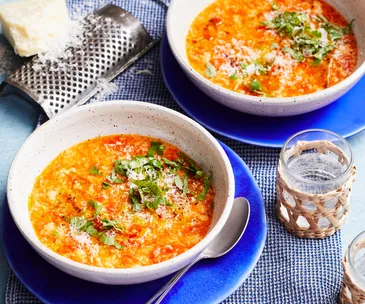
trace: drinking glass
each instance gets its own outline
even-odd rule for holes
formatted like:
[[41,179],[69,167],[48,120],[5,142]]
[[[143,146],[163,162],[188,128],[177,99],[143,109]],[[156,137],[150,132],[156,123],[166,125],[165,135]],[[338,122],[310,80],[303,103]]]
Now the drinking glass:
[[365,303],[365,231],[356,237],[350,245],[345,255],[343,262],[344,274],[342,288],[340,295],[339,302],[342,303]]
[[321,238],[331,235],[339,229],[346,220],[351,194],[351,188],[356,170],[354,166],[353,155],[350,145],[344,138],[330,131],[318,129],[312,129],[295,134],[286,141],[281,151],[279,160],[277,186],[277,212],[280,220],[289,231],[295,233],[300,237]]

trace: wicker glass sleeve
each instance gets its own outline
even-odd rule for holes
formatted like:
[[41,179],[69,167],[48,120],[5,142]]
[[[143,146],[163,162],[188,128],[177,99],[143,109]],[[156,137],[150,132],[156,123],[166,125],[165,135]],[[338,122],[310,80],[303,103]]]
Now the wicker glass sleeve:
[[[321,239],[330,236],[340,229],[345,222],[349,213],[352,184],[355,179],[356,169],[353,165],[351,149],[346,141],[333,133],[321,130],[308,130],[295,135],[289,139],[283,148],[279,162],[276,188],[277,194],[276,212],[280,221],[288,231],[302,238],[317,238]],[[295,172],[293,163],[302,157],[300,168]],[[328,136],[321,137],[321,132],[325,132]],[[307,132],[314,133],[310,136],[304,136]],[[338,144],[337,140],[341,141],[344,145]],[[335,173],[330,172],[336,169]]]
[[356,237],[349,247],[345,255],[344,259],[342,263],[344,272],[343,281],[341,291],[339,297],[339,304],[361,304],[365,303],[365,231]]

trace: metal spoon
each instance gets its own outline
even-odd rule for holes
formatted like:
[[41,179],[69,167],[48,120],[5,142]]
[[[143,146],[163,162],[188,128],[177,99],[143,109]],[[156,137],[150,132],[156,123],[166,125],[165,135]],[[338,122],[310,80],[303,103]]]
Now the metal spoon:
[[151,304],[156,300],[155,304],[160,303],[177,282],[194,264],[203,259],[221,257],[230,251],[238,242],[242,236],[247,226],[250,214],[250,205],[246,198],[235,198],[232,209],[228,219],[226,223],[221,231],[207,248],[194,260],[189,264],[183,268],[152,297],[146,304]]

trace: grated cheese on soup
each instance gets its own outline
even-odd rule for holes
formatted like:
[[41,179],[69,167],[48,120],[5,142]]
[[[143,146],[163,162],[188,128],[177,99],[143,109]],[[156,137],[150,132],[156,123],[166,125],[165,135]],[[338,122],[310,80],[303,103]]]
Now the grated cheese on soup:
[[187,37],[187,56],[192,67],[205,77],[214,83],[228,89],[240,93],[258,96],[277,97],[288,97],[308,94],[319,91],[336,84],[346,78],[355,70],[357,63],[357,42],[352,30],[352,22],[348,23],[342,15],[330,5],[321,0],[281,0],[273,1],[261,0],[257,1],[243,0],[217,0],[198,15],[192,24]]
[[203,239],[210,227],[213,211],[214,192],[210,184],[210,178],[192,159],[173,145],[152,138],[135,135],[113,135],[88,140],[63,151],[37,178],[29,200],[29,209],[31,222],[40,241],[56,253],[78,262],[99,267],[118,268],[138,267],[158,263],[176,256],[191,248]]

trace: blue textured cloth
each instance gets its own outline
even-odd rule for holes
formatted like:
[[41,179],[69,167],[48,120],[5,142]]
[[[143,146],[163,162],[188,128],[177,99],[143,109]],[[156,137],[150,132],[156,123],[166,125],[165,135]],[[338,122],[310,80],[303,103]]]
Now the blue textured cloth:
[[[217,136],[237,152],[243,159],[251,170],[258,183],[263,195],[265,202],[268,226],[268,236],[266,245],[259,262],[247,280],[225,303],[266,303],[270,304],[283,303],[308,303],[331,304],[336,303],[342,276],[341,260],[342,256],[340,234],[338,233],[324,240],[302,240],[286,232],[275,216],[275,176],[279,151],[274,149],[255,147]],[[155,47],[132,68],[120,75],[115,81],[119,88],[118,92],[108,96],[105,100],[112,100],[119,99],[144,101],[159,104],[182,112],[170,95],[164,84],[159,63],[159,47]],[[157,4],[157,0],[115,0],[114,3],[127,9],[143,22],[153,37],[160,35],[164,30],[165,10],[161,4]],[[6,303],[13,304],[39,303],[16,278],[14,274],[10,272],[6,293]],[[82,1],[68,0],[70,10],[86,12],[101,5],[101,1]],[[154,75],[141,74],[136,76],[135,70],[149,69]]]

